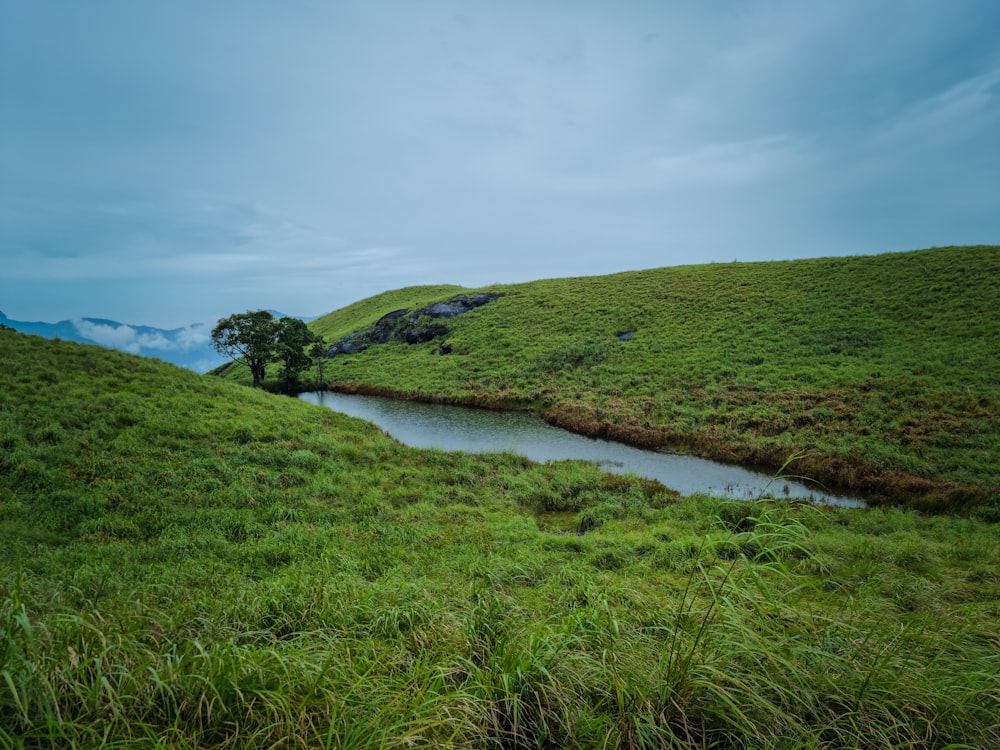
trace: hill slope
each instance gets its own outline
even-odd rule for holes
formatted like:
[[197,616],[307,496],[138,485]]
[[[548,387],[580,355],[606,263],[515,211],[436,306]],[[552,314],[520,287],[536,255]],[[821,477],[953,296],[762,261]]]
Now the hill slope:
[[[331,360],[324,372],[330,388],[481,405],[536,409],[551,421],[586,434],[609,437],[643,446],[688,451],[719,459],[778,467],[792,454],[808,454],[794,465],[798,472],[850,490],[873,492],[885,500],[928,508],[960,508],[996,499],[1000,480],[1000,296],[1000,247],[967,247],[873,256],[664,268],[598,277],[547,280],[478,290],[503,293],[503,298],[448,321],[448,335],[416,346],[397,341]],[[395,308],[424,306],[464,290],[405,290],[376,297],[315,320],[312,327],[330,339],[364,328]]]
[[655,484],[606,475],[585,464],[537,466],[510,455],[483,457],[406,449],[368,425],[301,402],[212,380],[153,360],[0,330],[0,690],[0,746],[7,747],[707,747],[988,747],[1000,744],[1000,673],[995,657],[1000,556],[993,527],[968,519],[923,517],[897,510],[866,511],[692,498],[680,501]]

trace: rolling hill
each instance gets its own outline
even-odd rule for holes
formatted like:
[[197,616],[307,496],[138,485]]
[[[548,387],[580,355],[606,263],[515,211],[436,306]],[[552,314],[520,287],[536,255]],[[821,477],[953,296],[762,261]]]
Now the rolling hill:
[[325,748],[704,747],[995,747],[1000,741],[1000,676],[996,656],[1000,556],[992,523],[885,508],[865,510],[676,496],[655,483],[604,474],[592,465],[570,462],[539,466],[512,455],[481,456],[404,448],[372,426],[299,401],[208,378],[152,359],[0,329],[0,709],[0,747],[249,747]]
[[873,499],[927,509],[959,510],[990,503],[1000,508],[1000,256],[998,246],[942,248],[884,255],[663,268],[597,277],[555,279],[469,290],[452,287],[415,287],[381,294],[321,317],[309,324],[330,343],[375,324],[383,315],[403,308],[415,311],[464,294],[487,292],[503,295],[498,300],[442,322],[448,332],[414,345],[399,337],[363,351],[335,356],[324,366],[325,387],[349,392],[380,393],[408,398],[537,411],[551,422],[585,434],[775,469],[796,454],[795,471],[838,488],[868,493]]

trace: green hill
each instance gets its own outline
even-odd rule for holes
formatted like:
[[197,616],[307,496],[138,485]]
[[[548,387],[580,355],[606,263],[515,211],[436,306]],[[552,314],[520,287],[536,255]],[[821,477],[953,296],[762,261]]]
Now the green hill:
[[536,410],[551,422],[591,436],[775,468],[794,454],[807,454],[794,465],[795,471],[843,489],[868,493],[878,500],[928,509],[961,510],[987,502],[1000,504],[1000,299],[1000,248],[979,246],[871,256],[675,267],[597,277],[556,279],[476,290],[419,287],[379,295],[315,320],[310,326],[330,341],[364,328],[395,308],[417,308],[473,291],[500,292],[503,298],[446,321],[448,334],[414,346],[398,340],[330,360],[324,372],[329,388],[430,400]]
[[[490,457],[406,449],[370,425],[312,406],[130,355],[0,331],[0,747],[206,748],[211,747],[355,748],[688,747],[995,747],[1000,744],[999,577],[995,526],[969,518],[927,517],[897,509],[856,510],[675,496],[654,483],[608,475],[586,464],[533,465],[511,454]],[[424,358],[439,362],[475,361],[475,325],[494,307],[513,317],[531,287],[469,313],[468,327],[454,332],[469,354]],[[653,323],[635,326],[639,341]]]

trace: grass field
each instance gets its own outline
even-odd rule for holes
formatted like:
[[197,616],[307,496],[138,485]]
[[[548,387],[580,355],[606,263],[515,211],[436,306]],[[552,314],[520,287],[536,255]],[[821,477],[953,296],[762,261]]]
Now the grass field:
[[[443,340],[453,348],[449,356],[432,355],[442,340],[417,345],[394,342],[330,360],[324,369],[325,385],[340,390],[537,411],[550,421],[584,434],[777,469],[793,454],[804,454],[793,470],[847,491],[867,493],[874,501],[945,512],[979,511],[1000,520],[1000,248],[979,246],[871,256],[675,267],[595,277],[550,280],[485,288],[506,296],[447,322],[452,330]],[[371,298],[318,319],[310,327],[330,341],[367,326],[391,310],[442,301],[462,291],[454,287],[414,287]]]
[[[603,474],[587,464],[534,465],[513,455],[482,456],[407,449],[373,427],[317,407],[121,353],[0,331],[0,741],[0,747],[273,748],[762,748],[994,748],[1000,745],[1000,559],[996,526],[971,517],[927,516],[895,507],[858,510],[676,496],[655,483]],[[466,356],[426,357],[442,367],[477,357],[473,320],[487,320],[488,304],[454,338]],[[530,300],[528,287],[494,304],[510,316]],[[580,366],[580,403],[600,398],[589,391]],[[638,342],[653,326],[630,317]],[[969,377],[958,382],[989,392],[990,383]],[[494,394],[514,399],[498,382]]]

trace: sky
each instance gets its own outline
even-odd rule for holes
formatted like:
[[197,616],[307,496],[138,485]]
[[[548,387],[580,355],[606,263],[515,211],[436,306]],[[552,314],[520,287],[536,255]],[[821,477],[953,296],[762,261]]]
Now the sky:
[[946,245],[1000,244],[1000,8],[996,0],[696,0],[355,0],[93,0],[0,0],[0,308],[10,319],[54,321],[88,316],[172,329],[262,307],[302,316],[320,315],[381,291],[417,284],[453,283],[468,287],[676,265],[883,253]]

